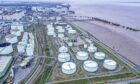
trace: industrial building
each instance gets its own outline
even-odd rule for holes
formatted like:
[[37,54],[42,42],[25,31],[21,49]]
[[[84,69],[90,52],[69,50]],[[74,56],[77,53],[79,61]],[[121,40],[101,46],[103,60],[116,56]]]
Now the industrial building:
[[10,66],[12,62],[12,56],[0,56],[0,77],[4,76]]
[[1,43],[0,46],[0,55],[7,55],[13,52],[13,48],[11,43]]

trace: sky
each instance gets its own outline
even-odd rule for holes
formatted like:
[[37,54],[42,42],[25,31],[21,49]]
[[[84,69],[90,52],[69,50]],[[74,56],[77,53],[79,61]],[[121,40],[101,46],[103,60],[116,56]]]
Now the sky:
[[124,2],[128,1],[129,2],[134,1],[132,2],[139,1],[140,1],[140,0],[0,0],[1,1],[40,1],[38,2],[43,1],[56,2],[69,2],[82,3],[93,3],[100,2],[98,3],[107,2],[115,2],[119,1]]
[[123,2],[135,2],[139,1],[140,3],[140,0],[0,0],[1,1],[32,1],[36,2],[40,1],[38,2],[42,1],[43,2],[47,1],[52,2],[70,2],[77,3],[86,4],[99,3],[110,3]]

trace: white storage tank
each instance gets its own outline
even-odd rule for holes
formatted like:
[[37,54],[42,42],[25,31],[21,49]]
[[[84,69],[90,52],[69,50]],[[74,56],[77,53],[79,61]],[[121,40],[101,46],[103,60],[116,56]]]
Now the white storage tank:
[[27,45],[28,41],[28,39],[22,39],[22,42]]
[[71,27],[66,27],[67,32],[68,31],[74,29]]
[[23,24],[16,22],[15,22],[11,25],[11,29],[19,29],[21,33],[22,32],[24,31]]
[[67,24],[66,28],[70,28],[72,26],[68,25]]
[[28,40],[28,35],[23,35],[22,40]]
[[68,46],[71,46],[69,47],[73,46],[73,43],[72,42],[68,42]]
[[24,32],[23,37],[23,38],[28,39],[28,32]]
[[68,53],[60,53],[58,56],[59,63],[60,62],[66,62],[70,61],[70,54]]
[[59,39],[60,38],[64,38],[64,34],[58,34]]
[[65,30],[69,30],[73,28],[69,25],[68,24],[65,28],[67,29]]
[[26,52],[27,56],[33,56],[34,54],[34,49],[32,45],[28,44],[26,48]]
[[52,28],[48,28],[49,33],[50,32],[55,30],[53,27]]
[[52,36],[56,34],[55,33],[54,31],[49,31],[48,30],[47,35],[51,36],[52,34]]
[[91,45],[88,47],[88,52],[96,52],[97,50],[97,48],[95,46]]
[[68,31],[69,34],[76,34],[76,30],[70,29]]
[[104,60],[106,56],[105,53],[101,52],[96,52],[94,55],[95,58],[99,60]]
[[26,44],[23,42],[19,42],[17,46],[18,53],[24,53],[25,52]]
[[76,64],[72,62],[65,62],[67,63],[63,63],[62,66],[62,72],[65,74],[69,74],[67,75],[74,74],[76,71]]
[[33,33],[29,33],[29,35],[30,39],[34,39],[34,37]]
[[58,21],[62,20],[62,17],[58,16],[59,17],[56,17],[57,22]]
[[10,35],[6,35],[5,38],[8,43],[12,43],[13,44],[18,42],[17,36],[12,34],[8,34]]
[[59,30],[58,28],[58,33],[64,33],[66,31],[62,28],[60,28]]
[[104,61],[103,65],[105,69],[110,70],[115,70],[117,68],[117,64],[114,60],[108,59]]
[[60,54],[61,53],[65,53],[68,52],[68,47],[64,46],[61,46],[59,49]]
[[53,28],[53,25],[51,24],[47,24],[47,28],[50,29],[48,28]]
[[5,55],[9,54],[13,52],[13,48],[11,43],[1,43],[0,46],[0,53],[1,55]]
[[84,48],[87,48],[89,46],[86,44],[84,44]]
[[34,44],[30,44],[30,43],[26,46],[31,46],[34,51]]
[[85,70],[89,72],[93,72],[97,71],[98,67],[98,65],[95,61],[89,60],[88,60],[84,62],[83,66]]
[[11,29],[10,33],[11,31],[11,34],[17,35],[15,36],[20,36],[21,34],[20,30],[18,29]]
[[33,44],[34,46],[35,43],[33,39],[29,39],[29,44]]
[[17,45],[24,45],[26,48],[27,44],[22,41],[17,43],[19,44]]
[[[58,29],[62,29],[64,27],[60,26],[58,26],[54,27],[58,30]],[[58,23],[59,23],[59,22],[58,21]]]
[[87,60],[89,56],[88,57],[88,53],[83,51],[79,51],[79,53],[78,51],[76,56],[78,60]]

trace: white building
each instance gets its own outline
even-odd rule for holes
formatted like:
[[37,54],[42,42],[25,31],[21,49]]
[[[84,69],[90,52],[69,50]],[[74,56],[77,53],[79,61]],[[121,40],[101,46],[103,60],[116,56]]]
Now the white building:
[[12,44],[8,43],[4,43],[0,44],[0,53],[1,55],[5,55],[9,54],[13,52],[13,49]]
[[4,76],[12,61],[12,56],[0,56],[0,77]]

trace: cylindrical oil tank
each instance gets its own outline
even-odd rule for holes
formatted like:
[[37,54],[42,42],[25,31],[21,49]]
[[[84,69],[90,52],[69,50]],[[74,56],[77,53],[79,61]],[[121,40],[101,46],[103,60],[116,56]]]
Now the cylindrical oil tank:
[[17,36],[12,34],[9,34],[5,36],[6,41],[9,43],[13,44],[18,42]]
[[64,34],[58,34],[59,39],[60,38],[64,38]]
[[62,66],[62,72],[65,74],[69,74],[67,75],[74,74],[76,71],[76,64],[72,62],[65,62],[67,63],[63,63]]
[[64,27],[60,26],[56,26],[57,31],[58,29],[62,29]]
[[65,30],[69,30],[73,28],[69,25],[68,24],[65,28],[67,29]]
[[88,52],[96,52],[97,50],[98,49],[94,46],[90,45],[88,48]]
[[70,61],[70,54],[68,53],[60,53],[58,56],[59,63],[60,62],[66,62]]
[[28,39],[22,39],[22,42],[27,45],[28,41]]
[[84,48],[87,48],[89,46],[86,44],[84,44]]
[[23,39],[28,39],[28,32],[24,32],[22,40]]
[[73,46],[73,43],[72,42],[68,42],[68,46],[71,46],[69,47]]
[[101,52],[96,52],[94,55],[95,58],[99,60],[104,60],[106,56],[105,53]]
[[62,28],[60,28],[59,30],[58,28],[58,33],[64,33],[66,31]]
[[55,35],[55,32],[53,31],[49,31],[48,30],[47,35],[52,36],[50,35]]
[[18,54],[19,53],[24,53],[25,51],[25,46],[20,44],[21,45],[17,45]]
[[83,51],[79,51],[79,53],[78,51],[76,56],[78,60],[87,60],[89,56],[88,57],[88,53]]
[[95,61],[89,60],[88,60],[84,62],[83,66],[85,70],[89,72],[93,72],[97,71],[98,67],[98,65]]
[[68,32],[70,34],[76,34],[76,30],[72,29],[69,29]]
[[18,29],[13,29],[9,32],[11,32],[11,34],[13,34],[17,36],[20,36],[21,34],[20,30]]
[[20,31],[21,32],[25,31],[24,30],[24,27],[21,23],[18,28]]
[[103,65],[105,69],[110,70],[115,70],[117,66],[117,64],[114,60],[108,59],[104,61]]
[[24,31],[24,29],[23,24],[16,22],[11,25],[11,29],[19,29],[21,33],[22,32]]
[[29,44],[33,44],[34,45],[35,44],[34,39],[29,39]]
[[30,32],[29,35],[30,39],[34,39],[34,37],[33,33]]
[[34,54],[34,49],[32,45],[28,44],[26,48],[26,52],[27,56],[33,56]]
[[13,48],[11,43],[1,43],[0,46],[0,53],[1,55],[5,55],[9,54],[13,52]]
[[61,53],[65,53],[68,52],[68,47],[64,46],[61,46],[59,49],[60,54]]

